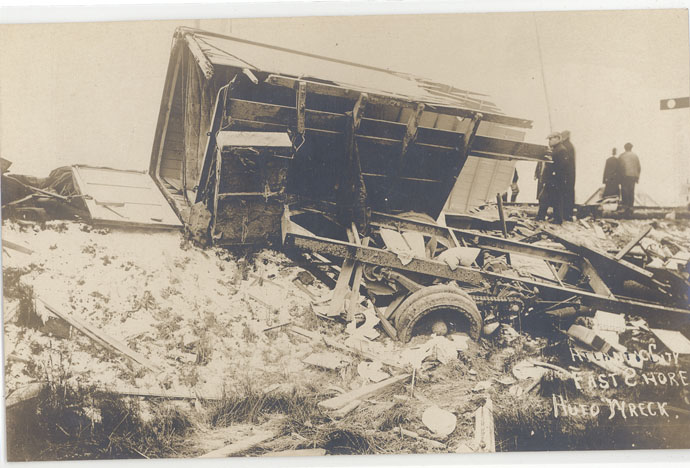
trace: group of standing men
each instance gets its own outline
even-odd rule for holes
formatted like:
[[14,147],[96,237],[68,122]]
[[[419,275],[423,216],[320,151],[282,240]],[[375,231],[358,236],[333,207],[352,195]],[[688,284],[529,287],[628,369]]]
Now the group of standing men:
[[633,145],[627,142],[624,146],[625,150],[620,156],[616,156],[616,147],[612,151],[612,156],[607,159],[603,176],[604,190],[601,198],[616,196],[621,198],[621,208],[625,213],[630,214],[634,204],[635,194],[635,185],[639,180],[641,168],[638,156],[632,152]]
[[575,149],[570,140],[570,132],[566,130],[562,132],[553,132],[548,137],[549,146],[551,150],[551,163],[545,164],[540,162],[537,166],[535,177],[538,181],[538,190],[539,210],[537,216],[537,220],[545,220],[549,208],[553,208],[553,224],[562,224],[564,219],[569,221],[573,219],[574,209],[576,164],[575,163],[576,158]]

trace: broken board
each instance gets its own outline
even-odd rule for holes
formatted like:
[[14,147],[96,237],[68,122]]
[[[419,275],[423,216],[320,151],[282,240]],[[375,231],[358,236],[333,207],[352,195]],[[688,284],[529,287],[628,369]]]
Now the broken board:
[[690,354],[690,341],[682,334],[678,331],[674,330],[650,329],[655,336],[657,336],[662,343],[673,352],[680,354]]
[[149,174],[143,172],[93,167],[78,165],[72,167],[75,183],[80,192],[84,197],[85,204],[93,221],[100,224],[115,225],[123,225],[148,228],[179,228],[183,225]]

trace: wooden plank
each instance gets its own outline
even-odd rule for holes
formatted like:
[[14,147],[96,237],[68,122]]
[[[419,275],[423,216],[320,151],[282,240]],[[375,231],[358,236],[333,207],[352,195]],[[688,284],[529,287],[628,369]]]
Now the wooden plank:
[[305,449],[287,450],[276,452],[274,452],[262,455],[264,457],[282,457],[305,456],[325,456],[327,453],[325,449],[319,448],[313,449]]
[[589,283],[592,288],[597,294],[612,298],[616,297],[613,295],[608,287],[598,274],[595,269],[587,258],[583,258],[581,264],[583,273],[589,277]]
[[676,330],[650,329],[662,342],[665,346],[673,352],[680,354],[690,354],[690,341],[683,334]]
[[220,393],[214,395],[198,393],[195,389],[193,393],[168,392],[162,391],[149,391],[138,389],[140,388],[115,385],[115,386],[110,385],[99,387],[100,390],[106,393],[113,393],[119,395],[146,398],[155,398],[181,400],[195,400],[218,401],[222,401],[225,397]]
[[261,431],[252,436],[226,446],[201,455],[199,458],[225,458],[248,450],[255,446],[274,438],[279,434],[274,431]]
[[305,129],[306,94],[306,83],[300,82],[297,89],[296,98],[297,124],[297,132],[304,135]]
[[323,401],[319,403],[320,407],[326,410],[337,410],[343,407],[352,401],[367,398],[391,386],[404,381],[411,377],[411,374],[402,374],[390,378],[375,384],[366,385],[341,395]]
[[359,97],[355,103],[352,113],[353,119],[353,127],[355,132],[359,129],[368,100],[368,95],[365,93],[361,93]]
[[[359,308],[359,303],[360,289],[363,273],[364,264],[357,263],[354,271],[352,288],[350,294],[350,299],[347,317],[348,321],[354,320]],[[361,245],[368,246],[370,241],[370,237],[367,237],[359,244],[359,237],[354,222],[353,223],[352,229],[355,234],[357,240],[356,244]]]
[[582,244],[575,241],[566,239],[556,234],[553,230],[545,229],[544,232],[570,250],[589,260],[596,271],[606,271],[609,276],[616,276],[620,279],[628,279],[640,282],[642,284],[647,285],[656,289],[658,285],[652,281],[653,273],[628,262],[624,260],[619,260],[607,254],[587,247]]
[[531,160],[545,160],[544,156],[547,150],[546,146],[539,145],[480,135],[476,135],[472,143],[472,148],[470,154],[475,155],[475,151],[479,155],[482,153],[507,154]]
[[401,162],[405,155],[410,144],[413,143],[416,138],[420,119],[423,113],[425,108],[423,103],[416,104],[415,110],[411,117],[408,120],[406,129],[405,134],[402,141],[401,156]]
[[501,228],[502,233],[504,238],[508,238],[507,232],[506,221],[504,212],[503,207],[503,201],[500,193],[497,193],[496,195],[499,217]]
[[33,250],[32,250],[17,243],[8,240],[3,237],[2,242],[3,247],[12,249],[20,252],[26,254],[30,255],[33,254]]
[[389,336],[392,340],[397,340],[397,331],[393,325],[391,324],[380,310],[380,309],[375,306],[374,307],[377,315],[384,330]]
[[355,261],[347,257],[343,262],[333,295],[328,306],[328,311],[326,315],[331,316],[339,316],[344,310],[344,302],[349,290],[349,282],[352,277],[356,263]]
[[555,279],[561,287],[565,286],[560,275],[559,274],[555,269],[552,263],[547,260],[545,260],[546,265],[547,265]]
[[[167,145],[167,138],[173,102],[175,96],[176,86],[179,74],[181,59],[181,54],[179,53],[175,55],[175,62],[170,89],[168,91],[169,94],[163,111],[165,115],[161,132],[160,140],[158,143],[158,150],[156,154],[156,174],[160,173],[162,157],[164,151]],[[183,146],[183,135],[180,140]]]
[[[347,99],[356,100],[359,91],[348,89],[343,87],[286,77],[278,75],[270,75],[265,81],[267,84],[295,89],[300,81],[306,82],[308,91],[312,93],[343,98]],[[392,106],[406,108],[410,108],[414,107],[415,102],[409,99],[401,98],[388,95],[368,92],[370,96],[370,101],[372,104]],[[463,108],[459,106],[452,106],[444,105],[432,102],[423,101],[427,107],[439,113],[463,117],[473,117],[479,111],[475,110]],[[521,119],[497,114],[485,113],[485,120],[489,121],[522,128],[532,128],[532,122],[526,119]]]
[[642,230],[617,253],[614,258],[617,260],[620,260],[626,255],[645,237],[649,234],[653,227],[651,224]]
[[493,404],[491,399],[488,399],[484,405],[476,410],[475,415],[475,426],[474,445],[477,450],[481,452],[487,452],[492,453],[496,451],[495,442],[495,429],[493,415]]
[[109,336],[102,331],[91,325],[56,309],[51,306],[36,295],[36,299],[44,305],[46,309],[56,316],[62,319],[104,348],[122,355],[132,362],[142,366],[151,371],[158,370],[158,367],[151,362],[144,356],[130,349],[124,344]]
[[403,429],[401,426],[398,430],[401,435],[407,436],[426,443],[435,448],[444,449],[447,447],[443,443],[430,439],[421,436],[415,432]]

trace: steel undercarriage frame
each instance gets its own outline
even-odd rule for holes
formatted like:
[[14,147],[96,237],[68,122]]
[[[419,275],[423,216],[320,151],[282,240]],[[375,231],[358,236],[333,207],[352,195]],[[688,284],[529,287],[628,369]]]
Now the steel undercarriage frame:
[[[551,305],[555,303],[573,304],[610,312],[648,316],[658,314],[677,320],[690,321],[690,309],[682,308],[614,295],[587,258],[570,250],[549,248],[518,241],[491,236],[478,232],[451,228],[398,216],[375,212],[371,213],[370,226],[373,231],[383,228],[399,231],[414,231],[443,240],[448,246],[459,245],[475,247],[494,255],[505,255],[510,263],[510,253],[538,258],[546,261],[553,272],[556,280],[538,277],[524,277],[483,270],[476,262],[471,266],[459,266],[452,268],[444,262],[429,258],[414,257],[404,264],[396,253],[386,249],[365,245],[352,239],[346,241],[317,236],[298,224],[292,217],[306,212],[330,218],[329,210],[307,204],[285,207],[282,226],[282,233],[284,246],[380,268],[386,271],[396,272],[404,277],[409,274],[426,277],[432,280],[457,281],[462,287],[490,293],[492,286],[500,285],[507,286],[513,285],[551,299],[542,303]],[[566,272],[576,270],[578,286],[565,282]],[[630,266],[634,280],[637,275],[643,278],[648,271]],[[551,266],[559,266],[559,272]],[[412,290],[401,283],[404,289]]]

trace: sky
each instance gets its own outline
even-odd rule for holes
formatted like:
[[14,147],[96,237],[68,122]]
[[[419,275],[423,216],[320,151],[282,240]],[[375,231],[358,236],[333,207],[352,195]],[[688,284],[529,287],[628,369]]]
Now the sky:
[[[631,142],[643,165],[639,187],[664,206],[678,203],[682,182],[690,180],[690,109],[659,111],[659,99],[690,95],[690,62],[687,9],[579,12],[499,13],[439,15],[359,16],[183,21],[0,25],[0,156],[13,162],[12,171],[43,176],[57,166],[77,163],[140,170],[148,168],[173,32],[178,25],[195,26],[244,38],[420,75],[464,89],[486,93],[509,115],[534,120],[534,126],[526,136],[527,141],[545,145],[548,131],[570,129],[577,152],[576,200],[581,203],[600,185],[604,163],[614,146],[622,153],[624,143]],[[519,163],[521,202],[534,200],[533,163]]]

